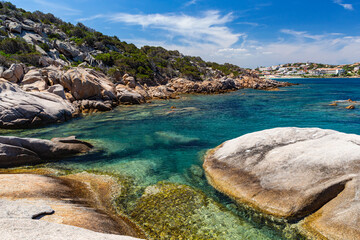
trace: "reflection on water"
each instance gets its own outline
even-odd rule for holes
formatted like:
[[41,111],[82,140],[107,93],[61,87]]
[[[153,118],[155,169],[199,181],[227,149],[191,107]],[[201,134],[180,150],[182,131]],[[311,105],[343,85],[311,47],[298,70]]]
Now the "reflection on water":
[[[360,100],[360,79],[306,79],[302,80],[293,80],[304,84],[283,89],[277,92],[258,91],[249,89],[223,95],[187,95],[186,98],[166,101],[158,101],[138,106],[121,106],[111,112],[95,114],[66,123],[43,128],[20,131],[4,130],[2,134],[46,138],[75,135],[79,138],[93,142],[97,150],[90,155],[76,157],[49,165],[53,167],[82,170],[98,170],[128,176],[138,188],[137,199],[144,192],[146,187],[162,181],[189,185],[204,192],[207,196],[229,208],[233,208],[232,202],[217,192],[207,184],[201,166],[203,156],[207,149],[213,148],[227,140],[244,134],[269,128],[290,126],[327,128],[350,133],[360,134],[359,110],[346,110],[342,103],[337,106],[328,106],[334,100]],[[279,239],[274,231],[265,225],[251,223],[244,216],[240,218],[218,207],[206,207],[192,217],[196,218],[200,229],[222,232],[218,237],[225,239],[237,239],[241,238],[254,239]],[[199,219],[203,219],[200,225]]]

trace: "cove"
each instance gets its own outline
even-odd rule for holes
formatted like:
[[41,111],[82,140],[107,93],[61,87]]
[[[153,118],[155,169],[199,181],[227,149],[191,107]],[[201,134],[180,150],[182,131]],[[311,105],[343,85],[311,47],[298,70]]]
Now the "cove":
[[[2,130],[2,135],[11,135],[42,138],[63,137],[74,135],[81,139],[89,140],[97,147],[97,151],[89,155],[67,159],[59,162],[47,164],[48,167],[77,171],[90,170],[125,175],[133,179],[136,190],[131,199],[120,202],[131,211],[134,203],[141,195],[146,187],[162,182],[190,185],[230,210],[233,206],[233,202],[215,191],[207,183],[202,173],[201,165],[203,155],[208,149],[213,148],[225,141],[247,133],[271,128],[292,126],[297,127],[316,127],[350,133],[360,134],[359,109],[350,110],[344,109],[348,105],[328,106],[333,101],[351,99],[355,101],[360,100],[360,79],[295,79],[291,81],[302,84],[301,85],[283,88],[278,91],[260,91],[249,89],[218,95],[184,95],[179,99],[164,101],[159,101],[137,106],[121,106],[110,112],[95,114],[65,123],[37,129],[23,130]],[[207,224],[208,230],[203,225],[198,231],[228,231],[218,236],[224,239],[240,239],[246,237],[250,239],[269,239],[290,238],[294,236],[279,233],[265,223],[254,224],[245,213],[238,212],[239,222],[231,222],[234,218],[220,212],[215,216],[209,212],[209,221],[201,220]],[[171,187],[165,186],[166,190],[171,192]]]

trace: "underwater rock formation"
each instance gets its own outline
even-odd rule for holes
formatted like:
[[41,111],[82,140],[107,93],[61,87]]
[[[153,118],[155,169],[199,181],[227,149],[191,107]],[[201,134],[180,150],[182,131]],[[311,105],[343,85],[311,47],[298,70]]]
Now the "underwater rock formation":
[[42,163],[53,159],[57,159],[80,153],[84,153],[90,151],[93,147],[91,144],[77,139],[73,136],[74,137],[62,138],[55,138],[51,140],[47,140],[31,138],[23,138],[7,136],[0,136],[0,167],[2,168],[15,167],[23,165],[29,165],[33,164]]

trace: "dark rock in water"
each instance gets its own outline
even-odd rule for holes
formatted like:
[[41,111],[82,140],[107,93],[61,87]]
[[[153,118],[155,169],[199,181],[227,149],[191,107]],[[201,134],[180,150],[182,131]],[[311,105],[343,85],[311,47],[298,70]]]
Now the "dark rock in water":
[[94,147],[89,143],[78,140],[74,137],[62,138],[55,138],[50,141],[46,140],[30,138],[6,137],[0,137],[0,167],[3,168],[11,167],[15,167],[23,165],[29,165],[41,163],[45,162],[50,160],[57,159],[80,153],[84,153],[89,151]]
[[239,203],[247,205],[265,213],[292,220],[306,219],[308,231],[320,233],[329,239],[359,239],[360,210],[358,202],[359,196],[359,190],[355,187],[360,180],[360,136],[315,128],[277,128],[248,134],[226,142],[215,149],[208,152],[203,166],[210,184],[220,191],[231,197]]
[[355,109],[355,106],[354,105],[350,105],[345,108],[351,110]]

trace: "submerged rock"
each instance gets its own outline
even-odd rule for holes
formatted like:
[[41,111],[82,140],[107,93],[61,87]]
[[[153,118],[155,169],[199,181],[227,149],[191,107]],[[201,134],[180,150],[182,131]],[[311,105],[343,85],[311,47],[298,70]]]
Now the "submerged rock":
[[55,138],[51,140],[46,140],[30,138],[8,137],[0,137],[0,168],[14,167],[18,166],[25,165],[40,163],[53,159],[57,159],[75,154],[88,152],[93,146],[86,142],[75,139],[75,137],[61,138]]
[[137,203],[134,209],[130,214],[131,218],[138,222],[150,236],[153,239],[250,239],[271,239],[271,237],[262,231],[254,229],[250,224],[243,221],[240,218],[224,208],[203,193],[191,187],[184,185],[169,183],[160,183],[146,188],[144,193]]
[[27,127],[31,125],[35,125],[65,121],[71,118],[74,111],[74,109],[70,103],[62,98],[54,94],[46,92],[26,92],[16,85],[0,79],[0,127],[11,128]]
[[197,143],[201,140],[199,138],[189,137],[173,132],[157,131],[159,132],[155,132],[155,136],[159,139],[157,140],[168,145],[177,144],[184,145]]
[[[351,191],[354,181],[360,181],[360,136],[341,133],[336,131],[313,128],[306,129],[296,128],[277,128],[249,134],[226,142],[215,149],[208,152],[203,166],[205,170],[208,180],[214,187],[242,204],[248,205],[263,212],[282,218],[299,220],[309,215],[317,216],[314,221],[318,224],[322,224],[322,227],[312,226],[325,237],[342,236],[341,239],[351,239],[360,238],[360,232],[358,228],[360,221],[360,209],[355,199],[359,190]],[[341,206],[332,203],[338,202],[341,197]],[[327,221],[327,216],[331,216],[331,221]],[[320,209],[322,213],[316,212]]]

